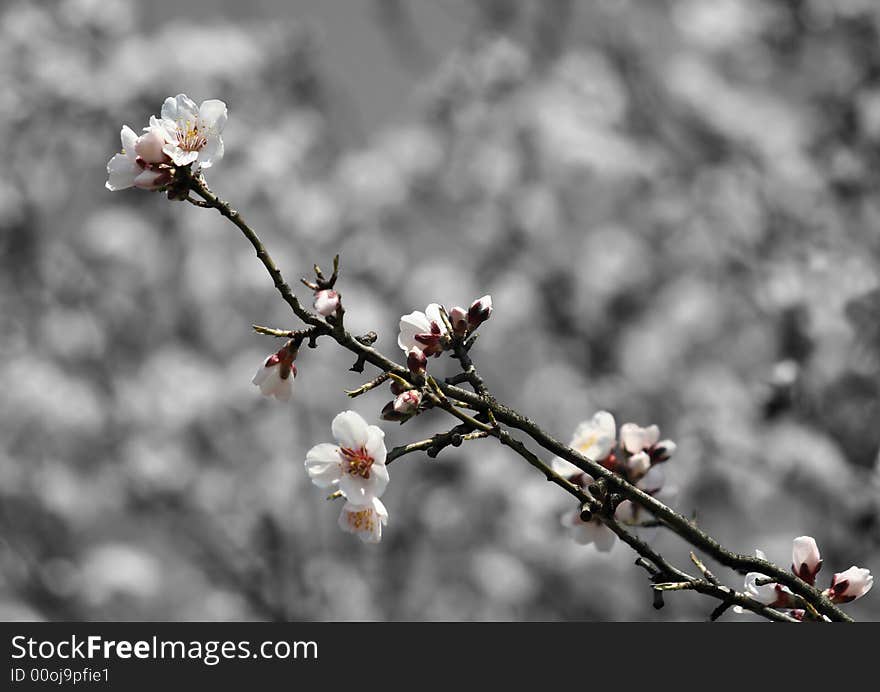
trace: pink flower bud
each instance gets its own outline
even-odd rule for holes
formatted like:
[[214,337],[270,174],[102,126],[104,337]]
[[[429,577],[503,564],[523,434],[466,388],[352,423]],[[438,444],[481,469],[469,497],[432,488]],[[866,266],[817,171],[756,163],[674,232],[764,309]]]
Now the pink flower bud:
[[804,581],[812,585],[815,583],[816,576],[822,565],[822,561],[816,541],[811,536],[801,536],[794,539],[792,553],[792,570],[794,574]]
[[273,396],[281,401],[289,401],[292,391],[292,382],[298,372],[294,362],[297,352],[290,341],[276,353],[269,356],[257,371],[252,381],[253,384],[258,386],[263,394],[267,396]]
[[410,416],[399,413],[395,410],[393,401],[389,401],[383,408],[380,414],[380,418],[387,421],[400,422],[407,420]]
[[411,373],[415,375],[424,375],[426,371],[427,361],[426,355],[419,348],[413,348],[408,351],[407,356],[407,366]]
[[492,310],[492,300],[490,295],[486,295],[481,298],[473,302],[467,313],[467,317],[470,329],[475,329],[490,317]]
[[340,298],[338,292],[328,289],[316,291],[313,306],[316,311],[321,315],[325,317],[335,313],[340,303]]
[[393,407],[396,412],[400,414],[411,414],[416,412],[419,406],[422,397],[421,393],[415,390],[407,390],[396,397],[393,403]]
[[830,588],[823,593],[835,603],[847,603],[862,597],[871,589],[873,582],[873,577],[868,569],[853,566],[844,572],[834,574]]
[[170,158],[162,152],[166,141],[157,130],[151,129],[137,139],[134,147],[136,155],[149,164],[170,163]]
[[468,312],[463,308],[455,305],[449,312],[449,317],[454,333],[458,336],[464,336],[467,332],[469,327],[468,318]]

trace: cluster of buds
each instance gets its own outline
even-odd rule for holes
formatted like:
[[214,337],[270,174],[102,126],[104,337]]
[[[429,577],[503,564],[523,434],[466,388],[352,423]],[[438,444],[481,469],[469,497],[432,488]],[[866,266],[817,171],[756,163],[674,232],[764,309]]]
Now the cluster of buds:
[[297,337],[290,340],[277,352],[268,356],[257,371],[252,380],[253,384],[258,386],[265,396],[273,396],[280,401],[289,401],[292,394],[293,381],[297,374],[297,369],[294,362],[303,337]]
[[[618,433],[614,416],[606,411],[599,411],[590,419],[578,425],[569,446],[591,460],[620,475],[647,494],[657,497],[664,491],[665,475],[658,465],[669,460],[676,449],[676,444],[669,439],[660,440],[660,430],[655,424],[642,428],[633,422],[620,426],[618,447]],[[575,541],[581,544],[593,544],[600,551],[609,552],[616,543],[616,536],[599,518],[581,510],[575,510],[562,516],[562,524],[570,530]],[[553,462],[553,470],[592,493],[598,491],[594,479],[570,462],[557,457]],[[640,526],[643,522],[642,507],[624,499],[612,507],[616,519],[631,526]],[[667,495],[673,492],[666,488]]]
[[121,129],[122,150],[111,158],[107,165],[108,179],[105,186],[112,191],[135,187],[148,190],[168,190],[171,197],[185,197],[188,185],[182,190],[176,189],[179,177],[185,183],[189,175],[210,167],[223,156],[224,147],[221,135],[227,119],[226,104],[216,99],[206,100],[199,107],[183,93],[166,99],[161,109],[160,117],[151,116],[149,124],[140,136],[127,125]]
[[381,413],[382,420],[405,422],[421,411],[423,396],[419,390],[412,388],[398,380],[392,380],[391,385],[391,392],[395,398],[386,404]]
[[[798,619],[804,619],[806,612],[798,606],[797,598],[788,588],[770,580],[763,573],[751,572],[745,576],[745,592],[752,598],[765,605],[789,611],[789,614]],[[836,604],[847,603],[862,597],[873,587],[873,577],[868,569],[853,566],[843,572],[834,574],[829,587],[823,591],[823,595]],[[822,560],[816,541],[811,536],[801,536],[794,539],[792,549],[792,572],[799,578],[811,585],[815,585],[816,577],[822,566]],[[762,550],[757,550],[756,555],[762,559],[767,559]],[[743,612],[740,607],[737,612]]]
[[428,305],[424,312],[415,311],[401,317],[399,324],[398,346],[407,354],[407,366],[414,375],[424,375],[427,367],[427,359],[432,356],[437,357],[456,343],[463,343],[492,313],[492,297],[487,295],[474,301],[467,310],[457,306],[448,311],[436,302]]
[[491,296],[486,295],[473,302],[467,310],[458,306],[451,308],[448,313],[453,333],[461,339],[465,339],[490,317],[492,310],[492,303]]

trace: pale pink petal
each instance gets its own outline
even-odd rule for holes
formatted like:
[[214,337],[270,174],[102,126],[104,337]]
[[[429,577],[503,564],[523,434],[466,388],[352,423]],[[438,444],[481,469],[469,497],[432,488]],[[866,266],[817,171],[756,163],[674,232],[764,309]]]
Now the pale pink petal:
[[347,448],[353,450],[357,450],[366,445],[368,438],[368,426],[366,422],[359,414],[354,411],[349,410],[338,414],[334,419],[331,426],[332,433],[341,447]]

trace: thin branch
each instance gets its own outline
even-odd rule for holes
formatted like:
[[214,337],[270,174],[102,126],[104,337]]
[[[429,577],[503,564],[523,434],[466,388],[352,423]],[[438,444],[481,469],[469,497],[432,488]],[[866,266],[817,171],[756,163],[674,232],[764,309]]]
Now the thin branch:
[[[436,398],[445,397],[447,410],[467,424],[496,436],[506,445],[516,450],[520,444],[496,426],[501,423],[526,434],[544,449],[572,463],[595,479],[604,481],[609,488],[647,510],[683,539],[724,565],[739,572],[758,571],[784,585],[814,607],[817,612],[836,621],[852,621],[850,617],[834,605],[819,590],[766,560],[729,551],[683,516],[594,461],[556,440],[533,421],[492,398],[470,360],[466,343],[455,349],[455,356],[462,365],[467,382],[473,386],[474,393],[450,383],[432,381]],[[340,315],[333,326],[304,308],[295,296],[260,239],[238,212],[212,192],[201,177],[191,180],[192,190],[203,198],[206,206],[212,207],[238,227],[249,241],[269,274],[277,290],[296,316],[314,329],[312,339],[325,334],[356,355],[358,364],[367,363],[417,386],[408,370],[378,352],[369,344],[363,343],[344,329]],[[488,425],[464,413],[449,402],[450,398],[468,405],[490,420],[492,424]],[[693,590],[717,596],[722,589],[726,599],[731,590],[705,581]],[[781,614],[768,608],[776,616],[762,615],[778,620]],[[750,604],[736,602],[758,613]],[[567,481],[561,483],[550,477],[564,488]],[[614,531],[614,524],[607,524]]]

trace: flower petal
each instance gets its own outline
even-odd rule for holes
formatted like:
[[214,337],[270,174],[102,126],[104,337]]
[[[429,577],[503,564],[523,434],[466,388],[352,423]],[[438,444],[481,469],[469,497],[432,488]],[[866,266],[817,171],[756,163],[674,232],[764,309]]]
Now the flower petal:
[[126,125],[121,128],[120,136],[122,149],[122,153],[126,155],[131,161],[134,161],[136,155],[135,150],[135,146],[139,136],[128,126]]
[[227,106],[223,101],[215,99],[210,99],[202,102],[199,111],[199,117],[201,124],[208,128],[214,133],[219,134],[224,128],[227,121]]
[[116,191],[132,187],[135,179],[141,172],[139,168],[131,162],[125,154],[120,153],[113,156],[108,162],[107,167],[108,179],[104,186],[109,190]]
[[373,460],[374,465],[384,465],[386,460],[387,452],[384,440],[384,433],[378,426],[370,425],[367,429],[367,439],[364,446],[367,453]]
[[224,145],[221,137],[212,135],[208,137],[204,146],[198,153],[198,160],[200,168],[205,169],[209,168],[215,163],[221,160],[224,154]]
[[610,529],[600,523],[594,534],[594,546],[601,552],[611,552],[617,541],[617,536]]
[[389,475],[386,465],[372,465],[369,478],[364,478],[358,475],[342,474],[339,480],[339,488],[348,500],[356,504],[367,504],[384,493],[389,481]]
[[332,423],[331,428],[333,435],[341,447],[356,450],[366,445],[368,438],[368,426],[366,422],[359,414],[354,411],[349,410],[340,413],[334,419]]
[[305,466],[308,474],[313,483],[319,487],[329,487],[338,482],[342,472],[341,462],[338,446],[328,443],[323,443],[313,446],[306,455]]
[[441,315],[441,307],[438,303],[433,303],[428,305],[425,311],[425,315],[427,319],[430,322],[436,323],[440,328],[440,332],[445,334],[447,331]]
[[161,115],[163,119],[169,119],[174,121],[185,120],[195,120],[198,113],[198,109],[195,103],[184,94],[179,94],[175,97],[168,97],[164,102],[161,111]]
[[413,348],[419,348],[421,351],[421,345],[415,339],[416,334],[430,332],[430,324],[425,314],[419,311],[415,311],[401,317],[399,323],[399,331],[398,344],[400,348],[406,352]]

